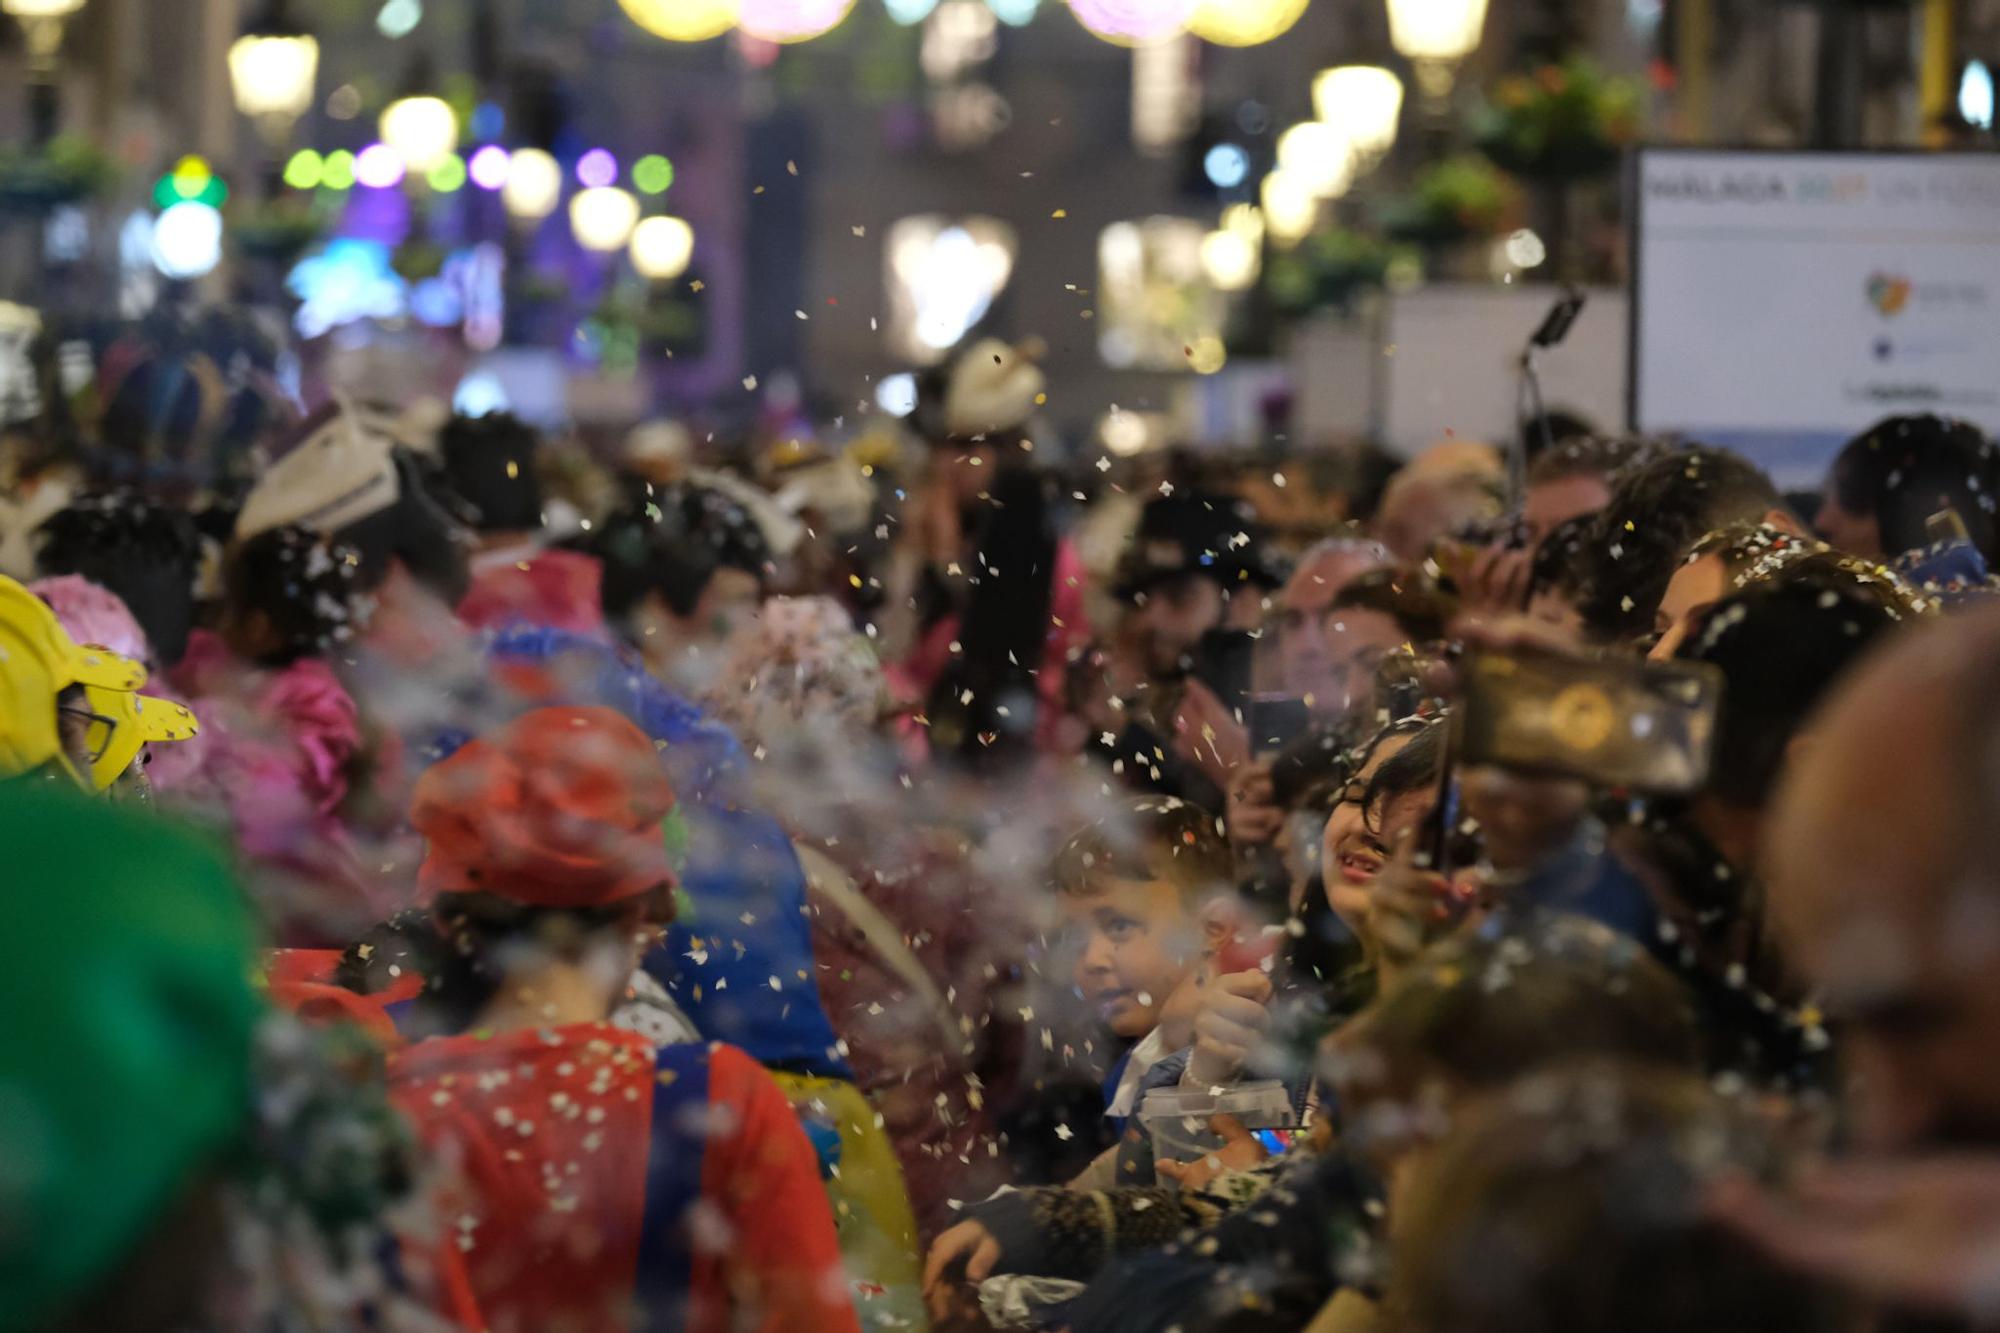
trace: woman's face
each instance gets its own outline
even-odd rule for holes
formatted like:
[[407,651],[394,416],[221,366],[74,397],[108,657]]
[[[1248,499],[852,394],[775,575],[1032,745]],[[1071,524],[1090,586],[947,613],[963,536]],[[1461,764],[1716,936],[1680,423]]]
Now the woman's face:
[[1837,498],[1838,491],[1837,476],[1829,475],[1821,504],[1813,519],[1813,526],[1829,545],[1852,554],[1878,560],[1883,556],[1880,522],[1874,515],[1855,513],[1842,507]]
[[1684,564],[1675,571],[1665,590],[1654,620],[1655,640],[1647,656],[1656,661],[1670,660],[1690,633],[1699,617],[1730,592],[1728,568],[1720,554],[1710,553]]
[[[1322,874],[1330,907],[1344,924],[1357,931],[1362,927],[1369,902],[1369,890],[1387,855],[1379,834],[1369,828],[1361,801],[1343,799],[1329,814],[1322,837]],[[1408,744],[1412,736],[1393,733],[1377,743],[1357,773],[1349,789],[1359,791],[1383,764]]]

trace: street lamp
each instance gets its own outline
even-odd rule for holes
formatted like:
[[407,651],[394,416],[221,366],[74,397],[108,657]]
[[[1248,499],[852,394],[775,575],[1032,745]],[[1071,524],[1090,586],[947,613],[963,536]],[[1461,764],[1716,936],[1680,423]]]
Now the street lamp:
[[275,149],[284,146],[296,121],[309,109],[314,93],[319,54],[318,42],[311,32],[289,17],[285,0],[271,0],[243,28],[227,55],[234,100],[239,111],[254,122],[266,143]]
[[1313,81],[1313,99],[1317,119],[1344,132],[1358,157],[1371,164],[1379,161],[1395,143],[1403,99],[1402,83],[1392,71],[1378,66],[1352,65],[1323,70]]
[[1476,49],[1481,39],[1488,0],[1387,0],[1391,39],[1397,51],[1413,62],[1420,88],[1435,107],[1449,97],[1457,64]]
[[0,0],[0,10],[16,18],[23,28],[29,61],[30,118],[32,141],[37,145],[45,144],[54,136],[58,106],[57,73],[64,21],[84,6],[84,0]]

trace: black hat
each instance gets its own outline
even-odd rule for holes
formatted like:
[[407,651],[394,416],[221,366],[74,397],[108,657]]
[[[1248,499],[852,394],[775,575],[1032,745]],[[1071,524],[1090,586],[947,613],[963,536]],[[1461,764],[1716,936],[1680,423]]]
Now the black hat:
[[440,432],[439,443],[445,471],[455,490],[478,510],[478,530],[485,532],[519,532],[541,527],[542,497],[535,463],[541,437],[533,428],[510,413],[496,412],[474,417],[455,415]]
[[1170,580],[1188,576],[1208,576],[1229,592],[1246,585],[1268,590],[1279,582],[1269,556],[1264,532],[1248,502],[1222,494],[1196,492],[1155,498],[1145,506],[1130,547],[1119,563],[1117,592],[1128,599]]

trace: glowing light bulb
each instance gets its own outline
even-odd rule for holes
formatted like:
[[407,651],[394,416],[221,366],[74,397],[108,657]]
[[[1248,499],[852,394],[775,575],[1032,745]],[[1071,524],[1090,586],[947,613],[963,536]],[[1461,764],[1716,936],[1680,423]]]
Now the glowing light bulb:
[[617,187],[593,187],[581,191],[572,198],[570,205],[571,226],[578,243],[587,249],[600,252],[615,251],[625,246],[639,220],[639,203],[635,196]]
[[631,233],[630,254],[635,270],[645,277],[655,280],[669,280],[681,276],[687,269],[692,259],[695,237],[692,227],[684,220],[676,217],[656,216],[641,221]]
[[525,148],[511,154],[502,191],[503,203],[512,216],[529,220],[538,220],[552,214],[560,199],[563,179],[561,169],[553,157],[541,149]]
[[670,41],[693,42],[706,41],[725,34],[735,26],[738,18],[737,0],[620,0],[621,9],[640,27],[655,35]]
[[1273,40],[1291,29],[1308,8],[1310,0],[1201,0],[1187,22],[1187,29],[1195,36],[1215,44],[1239,47],[1253,46]]

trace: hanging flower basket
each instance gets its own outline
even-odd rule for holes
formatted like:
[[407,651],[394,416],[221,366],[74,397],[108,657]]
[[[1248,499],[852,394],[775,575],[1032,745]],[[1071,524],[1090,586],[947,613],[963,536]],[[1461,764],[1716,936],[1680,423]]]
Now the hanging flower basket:
[[0,212],[41,215],[67,205],[76,204],[106,191],[116,179],[117,171],[112,159],[89,140],[62,135],[41,149],[0,148]]
[[1644,92],[1637,80],[1608,76],[1587,58],[1574,57],[1560,64],[1544,65],[1532,73],[1506,76],[1471,116],[1471,131],[1479,149],[1499,167],[1524,179],[1563,183],[1600,176],[1615,169],[1624,150],[1639,138]]
[[1478,238],[1499,236],[1519,226],[1524,206],[1520,186],[1488,161],[1476,155],[1461,155],[1433,165],[1421,174],[1409,194],[1388,204],[1381,213],[1384,231],[1391,239],[1433,248],[1443,247]]
[[1276,307],[1289,314],[1301,314],[1320,308],[1348,309],[1360,293],[1382,287],[1392,254],[1392,246],[1378,237],[1343,227],[1312,234],[1291,253],[1274,256],[1266,272],[1266,288]]
[[287,201],[280,201],[262,207],[232,222],[229,228],[229,241],[239,255],[250,260],[268,261],[286,269],[295,263],[324,235],[325,218],[309,206]]

